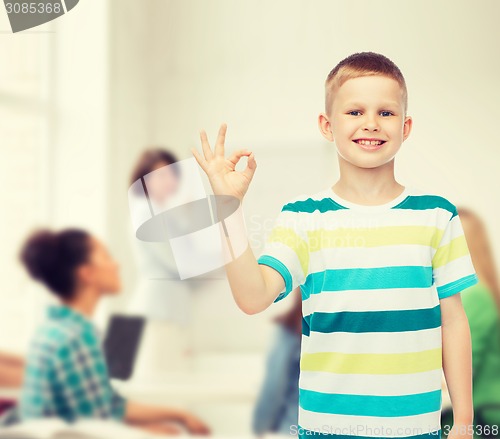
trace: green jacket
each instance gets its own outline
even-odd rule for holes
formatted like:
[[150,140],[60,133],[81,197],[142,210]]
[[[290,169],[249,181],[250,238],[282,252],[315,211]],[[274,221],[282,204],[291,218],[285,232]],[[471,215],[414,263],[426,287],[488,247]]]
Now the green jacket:
[[[489,425],[500,425],[500,319],[495,302],[491,292],[483,283],[479,283],[462,291],[462,302],[468,318],[471,333],[473,365],[473,403],[476,413],[476,422],[478,412],[482,417],[484,422]],[[482,409],[486,405],[496,404],[496,408]]]

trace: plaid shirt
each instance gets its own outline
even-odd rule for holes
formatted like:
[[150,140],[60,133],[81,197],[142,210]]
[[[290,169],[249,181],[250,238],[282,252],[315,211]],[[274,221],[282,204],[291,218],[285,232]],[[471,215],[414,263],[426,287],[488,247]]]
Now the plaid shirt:
[[38,329],[29,349],[19,410],[20,419],[47,417],[58,417],[70,422],[82,417],[123,419],[125,411],[125,399],[118,395],[111,387],[106,364],[98,332],[94,325],[82,315],[68,307],[60,305],[49,307],[46,320]]

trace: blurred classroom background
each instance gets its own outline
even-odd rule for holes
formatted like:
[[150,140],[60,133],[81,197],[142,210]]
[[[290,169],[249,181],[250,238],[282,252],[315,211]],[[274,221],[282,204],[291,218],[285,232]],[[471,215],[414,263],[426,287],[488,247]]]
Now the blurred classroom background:
[[[127,195],[132,167],[145,147],[159,145],[174,151],[181,160],[191,157],[190,148],[200,146],[198,131],[203,127],[213,142],[222,121],[228,124],[226,151],[244,147],[254,151],[258,167],[243,207],[251,244],[257,256],[282,204],[291,197],[331,186],[338,177],[335,148],[321,137],[317,127],[317,115],[324,110],[324,80],[335,64],[350,53],[369,50],[385,54],[399,66],[408,82],[409,113],[414,119],[413,131],[396,158],[397,179],[402,183],[432,190],[479,213],[488,228],[494,253],[500,246],[498,179],[500,144],[498,133],[500,60],[498,56],[500,4],[492,0],[474,3],[461,0],[436,2],[362,1],[357,2],[286,0],[262,1],[198,0],[81,0],[77,7],[59,19],[23,33],[12,34],[6,16],[0,13],[0,149],[2,156],[0,163],[0,271],[0,350],[22,354],[48,299],[43,289],[29,280],[16,258],[23,239],[35,226],[82,227],[102,238],[120,264],[123,286],[122,295],[105,301],[95,318],[103,329],[111,314],[125,310],[139,279],[133,253]],[[237,308],[224,276],[215,276],[193,296],[193,326],[189,328],[194,353],[186,367],[167,371],[156,365],[153,353],[139,352],[144,374],[121,385],[137,398],[152,402],[176,402],[190,407],[222,434],[245,434],[250,431],[252,411],[265,373],[265,359],[272,342],[273,318],[293,307],[292,300],[283,300],[259,315],[247,316]],[[161,337],[150,332],[149,343],[161,347]]]

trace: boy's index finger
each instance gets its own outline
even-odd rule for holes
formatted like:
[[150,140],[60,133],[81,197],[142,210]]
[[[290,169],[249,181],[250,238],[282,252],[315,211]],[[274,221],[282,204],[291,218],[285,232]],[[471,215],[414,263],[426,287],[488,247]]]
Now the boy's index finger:
[[227,130],[227,124],[223,123],[220,128],[219,131],[215,147],[215,155],[224,157],[224,149],[225,137]]

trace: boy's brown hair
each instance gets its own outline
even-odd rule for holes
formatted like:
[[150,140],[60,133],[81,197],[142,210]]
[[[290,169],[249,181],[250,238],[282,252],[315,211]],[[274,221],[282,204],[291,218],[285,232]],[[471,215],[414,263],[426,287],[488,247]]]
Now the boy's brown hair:
[[399,83],[402,94],[404,109],[404,115],[406,115],[408,104],[407,89],[405,79],[399,68],[390,59],[383,55],[372,52],[359,52],[351,55],[339,62],[330,72],[325,82],[325,112],[329,115],[332,108],[334,94],[347,80],[359,77],[379,75],[388,77],[394,79]]

